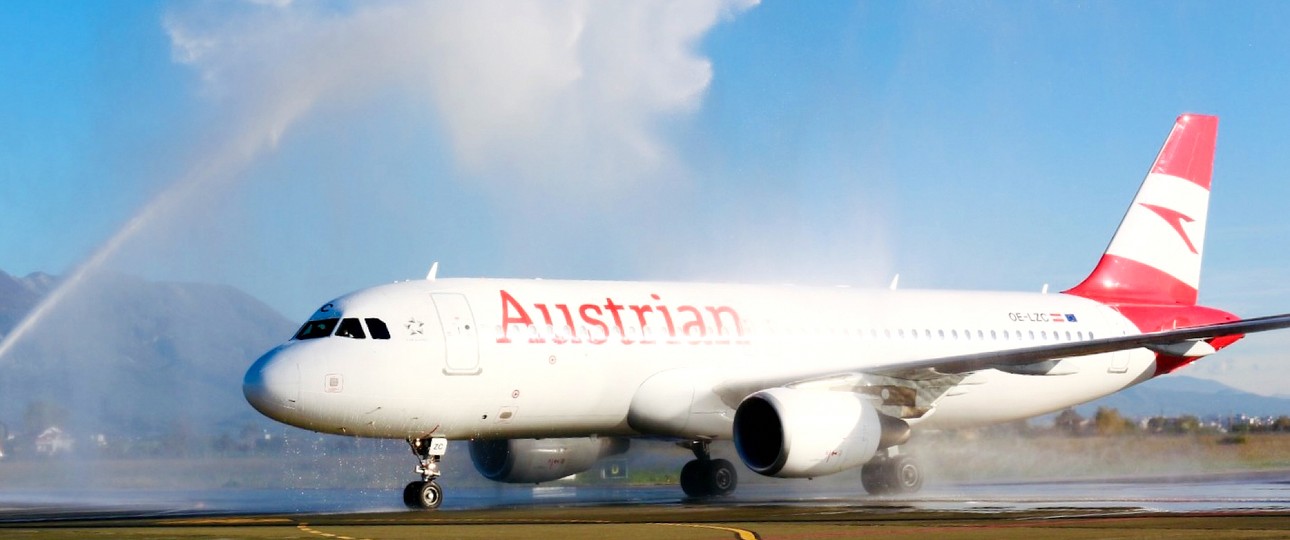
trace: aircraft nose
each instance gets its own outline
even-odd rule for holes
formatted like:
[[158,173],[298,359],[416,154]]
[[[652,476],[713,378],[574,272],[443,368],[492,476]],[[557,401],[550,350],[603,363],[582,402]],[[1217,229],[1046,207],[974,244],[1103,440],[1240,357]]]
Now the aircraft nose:
[[258,411],[268,417],[283,421],[289,413],[297,408],[300,386],[299,363],[294,356],[280,347],[269,352],[258,359],[248,370],[244,378],[243,389],[246,400]]

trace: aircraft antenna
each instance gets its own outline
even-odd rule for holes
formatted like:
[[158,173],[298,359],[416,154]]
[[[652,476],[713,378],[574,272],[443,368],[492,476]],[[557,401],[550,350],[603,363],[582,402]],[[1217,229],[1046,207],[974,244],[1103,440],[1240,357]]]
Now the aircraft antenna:
[[428,281],[433,281],[436,279],[439,262],[435,260],[432,264],[427,274],[425,279]]
[[900,274],[895,274],[895,275],[890,283],[889,288],[891,290],[897,290]]

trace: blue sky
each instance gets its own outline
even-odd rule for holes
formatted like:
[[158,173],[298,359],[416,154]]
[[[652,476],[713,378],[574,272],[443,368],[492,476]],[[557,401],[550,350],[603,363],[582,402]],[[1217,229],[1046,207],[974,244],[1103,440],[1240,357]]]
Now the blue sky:
[[[167,200],[104,266],[164,280],[229,282],[297,319],[328,298],[368,285],[420,276],[438,259],[444,276],[760,281],[882,286],[898,271],[904,287],[1032,290],[1076,284],[1098,258],[1176,115],[1189,110],[1221,116],[1202,300],[1249,316],[1290,311],[1289,147],[1290,37],[1282,28],[1290,10],[1281,3],[1117,2],[889,2],[610,4],[498,4],[42,2],[0,4],[0,270],[67,274],[160,196]],[[1290,391],[1266,383],[1290,338],[1261,336],[1192,372],[1268,393]]]

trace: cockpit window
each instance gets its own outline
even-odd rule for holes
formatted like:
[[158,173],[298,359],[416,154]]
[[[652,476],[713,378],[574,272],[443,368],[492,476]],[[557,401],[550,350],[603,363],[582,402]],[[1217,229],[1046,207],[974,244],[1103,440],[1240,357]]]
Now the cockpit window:
[[345,337],[353,339],[367,339],[367,334],[364,330],[363,322],[365,322],[372,339],[389,340],[391,336],[387,325],[381,319],[373,318],[360,319],[356,318],[331,318],[309,321],[304,324],[292,339],[301,340],[313,339],[331,336],[333,334],[338,337]]
[[294,337],[294,339],[303,340],[320,338],[330,336],[340,319],[336,318],[328,318],[330,319],[315,320],[306,322],[299,330]]
[[363,320],[367,323],[368,328],[373,339],[390,339],[391,336],[386,324],[382,320],[375,318],[367,318]]
[[356,318],[345,318],[340,323],[335,335],[338,337],[346,337],[356,339],[365,339],[366,337],[361,322]]

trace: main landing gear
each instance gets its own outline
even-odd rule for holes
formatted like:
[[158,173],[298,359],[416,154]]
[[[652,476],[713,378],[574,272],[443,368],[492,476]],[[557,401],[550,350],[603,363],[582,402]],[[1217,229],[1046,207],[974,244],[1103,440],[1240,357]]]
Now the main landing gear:
[[912,455],[898,455],[893,452],[884,452],[874,458],[862,467],[861,474],[862,485],[867,492],[872,495],[905,494],[916,492],[923,486],[923,475],[921,466]]
[[425,438],[417,439],[409,438],[408,442],[414,455],[420,460],[415,472],[421,475],[422,480],[409,483],[405,488],[403,494],[404,503],[410,508],[431,510],[436,509],[443,503],[443,489],[437,484],[436,479],[441,475],[439,463],[447,448],[447,440],[443,438]]
[[688,441],[677,444],[693,451],[697,458],[686,463],[681,470],[680,479],[681,488],[688,497],[696,497],[725,496],[730,494],[735,490],[737,483],[737,473],[732,463],[724,459],[711,459],[708,441]]

